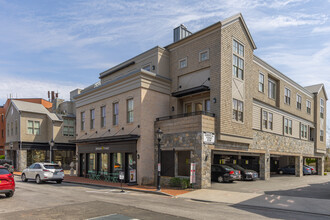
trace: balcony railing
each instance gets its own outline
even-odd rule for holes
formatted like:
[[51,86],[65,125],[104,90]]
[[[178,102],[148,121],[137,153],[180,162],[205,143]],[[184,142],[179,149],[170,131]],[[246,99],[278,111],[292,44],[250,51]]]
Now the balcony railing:
[[172,119],[174,119],[186,117],[200,115],[204,115],[212,117],[215,117],[215,114],[213,113],[208,112],[204,111],[198,111],[196,112],[186,113],[175,115],[162,117],[156,118],[156,121],[162,121]]

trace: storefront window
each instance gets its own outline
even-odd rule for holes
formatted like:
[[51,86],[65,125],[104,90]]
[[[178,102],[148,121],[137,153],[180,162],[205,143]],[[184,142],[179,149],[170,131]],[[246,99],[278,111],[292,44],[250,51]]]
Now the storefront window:
[[88,156],[88,173],[94,173],[96,170],[96,157],[95,153],[90,153]]
[[54,162],[58,164],[65,170],[70,170],[70,163],[73,162],[75,163],[76,159],[75,156],[75,152],[73,151],[66,151],[54,150],[53,152],[54,156],[53,158]]
[[112,160],[113,162],[113,171],[114,173],[118,173],[118,172],[123,170],[123,160],[122,153],[114,153],[112,154],[113,156]]
[[190,151],[179,151],[178,154],[178,176],[189,176],[190,174]]
[[39,162],[44,162],[48,161],[48,155],[46,154],[50,154],[45,150],[27,150],[27,166],[29,166],[34,163]]
[[99,167],[101,174],[107,174],[108,170],[108,154],[106,153],[102,153],[101,155],[100,153],[99,162]]

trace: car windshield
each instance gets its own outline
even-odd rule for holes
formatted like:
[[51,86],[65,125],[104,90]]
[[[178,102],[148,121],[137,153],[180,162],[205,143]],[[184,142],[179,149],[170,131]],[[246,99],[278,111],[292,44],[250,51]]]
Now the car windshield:
[[10,173],[7,169],[3,168],[0,168],[0,175],[5,174],[9,174]]
[[43,166],[47,169],[60,169],[62,168],[58,165],[45,165]]
[[234,164],[231,166],[235,169],[240,170],[244,170],[244,168],[236,164]]

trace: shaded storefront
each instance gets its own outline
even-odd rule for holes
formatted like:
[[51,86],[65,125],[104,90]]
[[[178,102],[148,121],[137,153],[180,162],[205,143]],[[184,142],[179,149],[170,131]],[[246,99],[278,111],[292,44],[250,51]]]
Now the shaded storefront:
[[125,182],[130,183],[137,183],[137,141],[139,137],[138,135],[124,135],[120,136],[97,138],[74,141],[77,143],[78,155],[78,175],[82,177],[90,178],[93,176],[98,179],[102,179],[104,180],[111,179],[111,181],[118,181],[118,176],[120,172],[124,172],[125,176]]

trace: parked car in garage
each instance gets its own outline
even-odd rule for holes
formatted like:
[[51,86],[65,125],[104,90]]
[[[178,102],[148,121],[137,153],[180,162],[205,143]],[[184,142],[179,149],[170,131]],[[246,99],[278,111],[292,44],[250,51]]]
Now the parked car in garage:
[[7,198],[8,197],[12,197],[14,195],[15,189],[15,183],[14,176],[6,167],[2,166],[0,166],[0,194],[5,194]]
[[3,166],[7,168],[10,173],[13,173],[14,171],[13,161],[12,160],[4,159],[0,159],[0,166]]
[[239,165],[235,164],[225,164],[227,165],[235,169],[235,170],[239,170],[241,174],[241,180],[256,180],[258,177],[258,173],[256,171],[247,169],[244,168]]
[[60,184],[63,181],[64,177],[64,172],[62,168],[59,165],[51,163],[34,163],[29,167],[23,170],[21,175],[21,179],[23,182],[27,182],[29,180],[35,180],[37,184],[39,184],[46,181],[55,181]]
[[317,174],[317,172],[315,168],[315,167],[307,165],[303,165],[307,168],[310,168],[311,170],[311,174],[313,175]]
[[[294,176],[295,172],[295,165],[287,165],[287,166],[280,168],[278,171],[279,174],[293,174]],[[310,175],[311,173],[311,169],[304,166],[303,167],[303,174],[306,175]]]
[[226,165],[222,165],[218,164],[219,165],[212,165],[211,168],[211,177],[212,181],[225,182],[234,182],[232,181],[237,180],[241,179],[241,175],[239,170],[235,170],[235,169],[231,167]]

